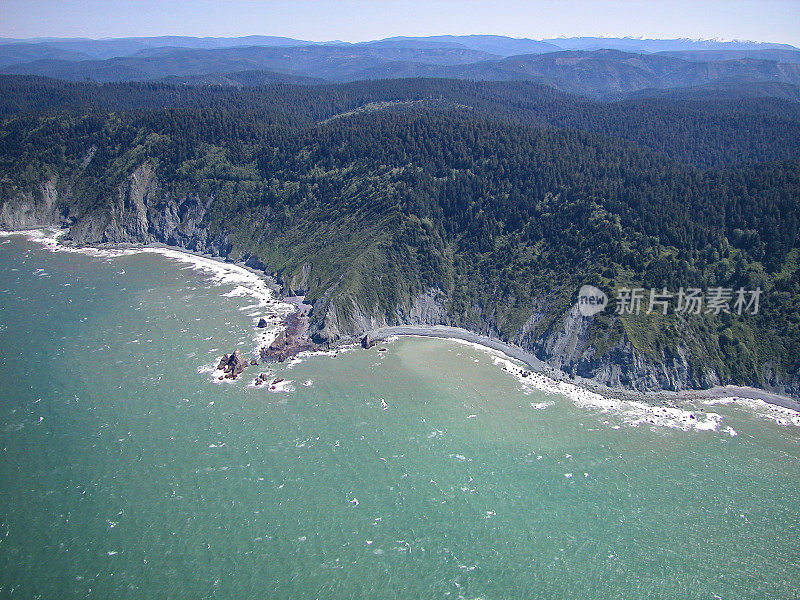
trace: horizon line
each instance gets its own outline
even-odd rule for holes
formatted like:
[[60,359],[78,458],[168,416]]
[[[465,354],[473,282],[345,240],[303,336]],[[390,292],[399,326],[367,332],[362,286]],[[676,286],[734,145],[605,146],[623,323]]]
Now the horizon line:
[[626,35],[602,34],[581,36],[577,35],[562,35],[542,38],[518,37],[500,34],[486,33],[453,34],[445,33],[430,35],[397,35],[360,41],[351,41],[338,39],[328,40],[311,40],[281,35],[258,33],[250,34],[227,36],[173,34],[109,36],[99,37],[74,37],[49,35],[24,38],[0,36],[0,40],[12,40],[16,42],[79,41],[112,41],[116,40],[172,38],[209,39],[226,40],[265,37],[270,38],[281,38],[294,41],[307,42],[311,44],[340,44],[353,45],[397,39],[423,39],[442,37],[495,37],[516,40],[526,40],[540,42],[546,42],[562,40],[595,39],[644,41],[680,41],[703,42],[769,44],[776,44],[790,46],[800,50],[799,46],[786,42],[734,38],[714,37],[653,37]]

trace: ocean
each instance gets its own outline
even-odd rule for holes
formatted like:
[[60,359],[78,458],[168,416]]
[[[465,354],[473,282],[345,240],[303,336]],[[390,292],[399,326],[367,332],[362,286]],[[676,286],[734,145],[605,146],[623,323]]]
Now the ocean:
[[[256,331],[256,320],[290,310],[248,272],[173,252],[62,252],[42,234],[0,236],[0,598],[229,598],[312,599],[367,598],[684,599],[797,598],[800,587],[800,414],[755,402],[696,401],[665,408],[609,399],[539,377],[522,377],[522,366],[493,351],[451,340],[407,338],[300,358],[283,364],[250,366],[238,381],[220,381],[214,368],[222,355],[238,348],[247,356],[278,330]],[[263,370],[283,382],[257,388],[252,381]]]

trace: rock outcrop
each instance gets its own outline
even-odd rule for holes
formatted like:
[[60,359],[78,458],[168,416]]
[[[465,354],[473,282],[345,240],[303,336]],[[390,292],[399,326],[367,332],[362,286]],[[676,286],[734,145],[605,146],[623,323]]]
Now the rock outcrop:
[[241,352],[237,349],[230,355],[224,354],[217,367],[218,370],[223,370],[225,378],[236,379],[245,369],[248,365],[248,361],[243,356]]
[[256,386],[260,386],[268,382],[271,376],[271,375],[267,374],[269,373],[261,372],[254,381],[254,385]]
[[308,336],[309,316],[303,311],[298,311],[287,316],[285,323],[286,328],[280,333],[272,344],[268,347],[261,348],[260,353],[261,359],[265,361],[282,362],[304,351],[313,351],[319,349]]

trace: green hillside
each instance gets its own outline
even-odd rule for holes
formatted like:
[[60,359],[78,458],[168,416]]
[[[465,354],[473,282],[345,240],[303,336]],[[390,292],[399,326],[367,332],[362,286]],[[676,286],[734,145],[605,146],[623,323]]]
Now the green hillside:
[[[800,223],[800,112],[795,104],[771,99],[647,100],[602,105],[531,84],[405,80],[316,87],[279,85],[254,88],[190,88],[140,84],[101,86],[15,78],[7,80],[6,117],[0,130],[0,197],[6,226],[19,225],[25,202],[40,206],[44,221],[67,224],[76,243],[161,241],[262,264],[293,293],[303,293],[314,303],[313,320],[316,339],[327,342],[363,332],[369,324],[406,323],[423,296],[442,310],[438,321],[514,341],[571,372],[592,376],[613,364],[623,371],[617,382],[634,387],[706,386],[716,382],[748,384],[798,393],[800,374],[800,277],[797,272]],[[565,319],[582,284],[598,285],[613,300],[624,287],[762,289],[759,314],[615,315],[612,309],[577,324]],[[636,381],[640,360],[668,374],[645,385]],[[572,326],[578,347],[562,348],[555,340]],[[22,99],[35,88],[43,106],[27,112]]]

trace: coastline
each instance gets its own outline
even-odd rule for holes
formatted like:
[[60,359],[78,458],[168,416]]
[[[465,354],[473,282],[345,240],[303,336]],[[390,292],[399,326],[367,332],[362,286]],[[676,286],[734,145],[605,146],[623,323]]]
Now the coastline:
[[727,399],[739,399],[765,403],[800,413],[800,401],[761,389],[742,386],[719,386],[702,390],[661,391],[645,392],[621,388],[612,388],[581,377],[571,377],[566,373],[548,365],[533,355],[516,346],[456,327],[436,325],[403,325],[383,327],[366,333],[376,342],[399,336],[433,337],[442,339],[459,340],[500,352],[509,358],[520,361],[533,371],[559,382],[567,383],[606,397],[632,401],[657,402],[669,402],[690,400],[709,401]]
[[[141,244],[102,244],[89,246],[62,243],[61,238],[67,233],[66,229],[51,226],[10,230],[0,228],[0,237],[15,235],[25,236],[28,240],[41,244],[53,252],[72,252],[94,257],[109,259],[143,253],[157,254],[171,260],[183,263],[189,268],[208,274],[215,284],[233,286],[231,290],[222,294],[223,298],[248,297],[252,299],[252,304],[241,307],[253,321],[255,347],[252,353],[257,355],[261,347],[268,346],[285,330],[287,317],[298,310],[295,303],[285,301],[281,298],[278,285],[270,276],[247,265],[226,260],[222,258],[161,243]],[[270,317],[269,326],[261,328],[255,326],[261,316]]]
[[[113,257],[138,252],[152,252],[175,258],[183,254],[186,258],[193,257],[208,263],[216,263],[231,270],[245,271],[257,277],[275,294],[279,294],[279,287],[274,280],[263,272],[241,263],[232,262],[220,257],[158,242],[154,242],[146,244],[122,243],[103,243],[95,245],[82,245],[71,243],[66,244],[59,239],[69,233],[68,229],[52,226],[32,227],[34,228],[6,229],[0,228],[0,236],[17,235],[26,235],[30,239],[55,249],[77,252],[92,255]],[[50,236],[36,235],[49,232]]]
[[[281,298],[277,283],[262,271],[218,257],[160,243],[144,244],[103,244],[95,246],[82,246],[62,243],[59,238],[66,234],[67,230],[52,226],[12,230],[0,229],[0,236],[21,235],[50,247],[54,251],[69,251],[103,257],[112,257],[144,252],[156,253],[171,259],[187,263],[193,268],[208,271],[219,282],[237,286],[223,296],[251,295],[258,303],[244,309],[268,309],[278,320],[268,328],[256,330],[257,345],[254,352],[269,346],[289,328],[288,317],[303,312],[303,298]],[[427,337],[462,341],[501,353],[507,358],[519,361],[536,373],[558,383],[567,384],[612,399],[637,402],[662,403],[691,400],[712,401],[731,399],[760,402],[800,413],[800,401],[792,398],[757,388],[729,385],[700,390],[661,391],[643,391],[606,386],[581,377],[573,377],[563,371],[550,366],[522,348],[460,328],[441,325],[400,325],[379,328],[365,333],[375,342],[398,336]],[[336,345],[347,346],[354,345],[354,340],[344,340]]]
[[[279,296],[279,287],[273,278],[260,271],[243,264],[226,260],[220,257],[158,242],[143,244],[122,243],[90,245],[65,244],[59,239],[67,234],[68,230],[53,226],[21,229],[0,229],[0,236],[19,235],[27,236],[31,240],[49,247],[54,250],[80,253],[101,257],[113,257],[142,252],[150,252],[189,263],[199,268],[205,268],[218,276],[230,273],[249,274],[254,282],[258,280],[272,295]],[[272,302],[280,302],[291,306],[295,305],[272,296]]]

